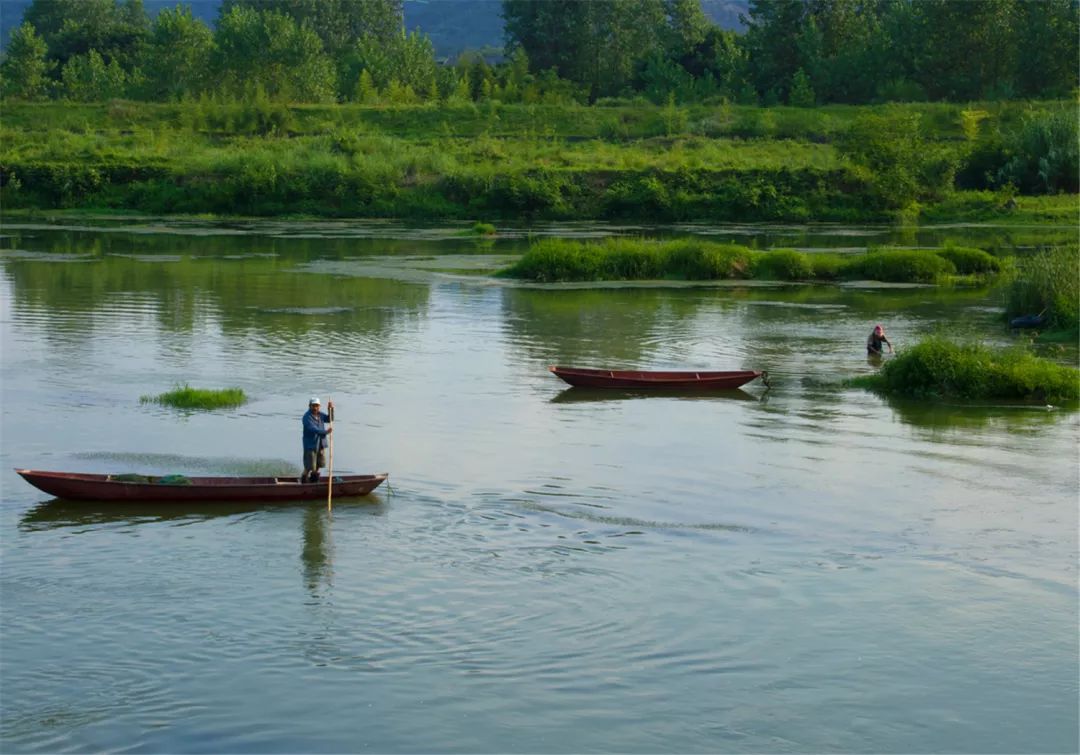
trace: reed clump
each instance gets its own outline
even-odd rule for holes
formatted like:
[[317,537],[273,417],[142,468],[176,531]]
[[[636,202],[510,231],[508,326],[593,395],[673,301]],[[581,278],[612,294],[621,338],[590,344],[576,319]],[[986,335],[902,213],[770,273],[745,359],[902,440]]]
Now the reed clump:
[[996,399],[1047,402],[1074,402],[1080,399],[1080,371],[1037,356],[1021,346],[998,350],[979,343],[958,343],[940,336],[931,336],[887,361],[878,373],[849,380],[846,385],[864,388],[886,396],[897,396],[921,399],[954,399],[975,400]]
[[1068,333],[1080,330],[1080,245],[1066,244],[1044,250],[1032,256],[1018,260],[1014,278],[1010,281],[1005,293],[1006,318],[1010,319],[1018,316],[1038,314],[1045,315],[1048,329]]
[[182,409],[197,409],[206,410],[237,407],[247,402],[247,396],[241,388],[211,389],[194,388],[189,385],[185,384],[176,386],[173,390],[159,394],[155,396],[145,395],[140,398],[140,403],[154,403]]

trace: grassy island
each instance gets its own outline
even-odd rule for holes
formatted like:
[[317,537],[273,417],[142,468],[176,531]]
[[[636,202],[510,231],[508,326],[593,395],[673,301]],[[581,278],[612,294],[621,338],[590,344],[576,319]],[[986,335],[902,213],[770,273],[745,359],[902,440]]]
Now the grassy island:
[[201,410],[206,410],[237,407],[246,403],[247,397],[242,389],[235,387],[223,389],[208,389],[194,388],[186,384],[177,387],[173,390],[154,396],[145,395],[140,398],[140,403],[154,403],[182,409]]
[[953,399],[976,400],[992,399],[1049,402],[1076,402],[1080,397],[1080,371],[1036,356],[1021,347],[999,350],[975,343],[957,343],[942,337],[931,337],[885,362],[878,373],[849,380],[848,385],[867,389],[881,395],[928,399]]
[[792,281],[872,280],[909,283],[962,282],[982,282],[998,274],[1003,266],[1000,259],[982,250],[949,245],[937,250],[875,248],[864,254],[809,253],[783,249],[756,251],[740,245],[722,244],[694,239],[668,241],[622,238],[610,238],[599,241],[545,239],[533,244],[521,259],[497,275],[540,282],[619,280],[695,280],[750,279]]

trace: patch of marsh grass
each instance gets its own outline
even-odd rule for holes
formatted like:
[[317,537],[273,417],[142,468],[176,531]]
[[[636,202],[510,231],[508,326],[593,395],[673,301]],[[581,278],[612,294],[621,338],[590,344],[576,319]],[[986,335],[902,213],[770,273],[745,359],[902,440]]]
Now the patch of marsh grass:
[[206,410],[236,407],[246,403],[247,398],[243,390],[237,387],[222,389],[208,389],[194,388],[185,384],[178,386],[172,390],[155,396],[145,395],[140,398],[140,403],[154,403],[184,409],[199,409]]
[[847,380],[846,385],[867,389],[884,396],[898,396],[922,399],[957,399],[972,400],[995,399],[1047,402],[1074,402],[1080,399],[1080,371],[1037,356],[1020,346],[999,350],[977,343],[960,343],[938,336],[931,336],[886,362],[878,373]]

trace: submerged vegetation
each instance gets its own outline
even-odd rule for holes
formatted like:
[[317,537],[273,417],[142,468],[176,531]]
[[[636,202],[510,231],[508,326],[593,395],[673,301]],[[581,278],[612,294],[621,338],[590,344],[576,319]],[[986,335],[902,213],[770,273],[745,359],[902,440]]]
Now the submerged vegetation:
[[875,248],[864,254],[808,253],[791,250],[755,251],[743,246],[690,239],[667,241],[619,238],[610,238],[600,241],[545,239],[534,243],[525,255],[498,275],[541,282],[670,279],[698,280],[745,279],[797,281],[868,280],[905,283],[964,282],[982,282],[1002,269],[1000,260],[982,250],[951,246],[936,250],[919,250]]
[[986,399],[1027,400],[1043,402],[1074,402],[1080,399],[1080,371],[1034,355],[1021,346],[998,351],[977,343],[957,343],[943,337],[932,336],[886,361],[878,373],[847,380],[848,386],[865,388],[885,396],[900,396],[924,399]]
[[246,403],[247,398],[243,390],[237,387],[222,389],[207,389],[193,388],[186,384],[177,386],[174,390],[154,396],[141,396],[140,403],[155,403],[183,409],[211,409],[236,407]]

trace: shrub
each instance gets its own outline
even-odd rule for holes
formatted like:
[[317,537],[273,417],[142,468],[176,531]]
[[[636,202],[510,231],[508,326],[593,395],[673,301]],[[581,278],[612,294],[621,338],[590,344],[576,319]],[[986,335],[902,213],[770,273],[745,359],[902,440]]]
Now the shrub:
[[1080,373],[1075,368],[1063,366],[1036,356],[1019,347],[996,352],[981,344],[959,344],[941,337],[930,337],[886,362],[878,373],[849,381],[849,385],[866,388],[881,394],[923,398],[1000,399],[1020,399],[1044,401],[1076,401],[1080,396]]
[[886,250],[872,250],[867,254],[852,258],[841,270],[841,276],[850,279],[863,279],[889,282],[932,283],[941,275],[956,274],[956,267],[951,261],[930,251],[888,249]]
[[770,251],[755,255],[753,261],[753,277],[782,280],[806,280],[814,277],[814,270],[808,255],[792,250],[779,249]]
[[843,267],[847,262],[847,258],[843,255],[832,253],[814,253],[806,255],[814,279],[821,280],[834,280],[838,278]]
[[938,255],[948,260],[955,266],[957,273],[962,275],[989,274],[1000,272],[1002,263],[997,258],[982,250],[973,248],[958,247],[949,245],[937,251]]
[[687,241],[671,243],[668,247],[668,268],[672,273],[691,280],[707,280],[748,277],[751,269],[751,253],[748,248],[735,245],[725,245]]

